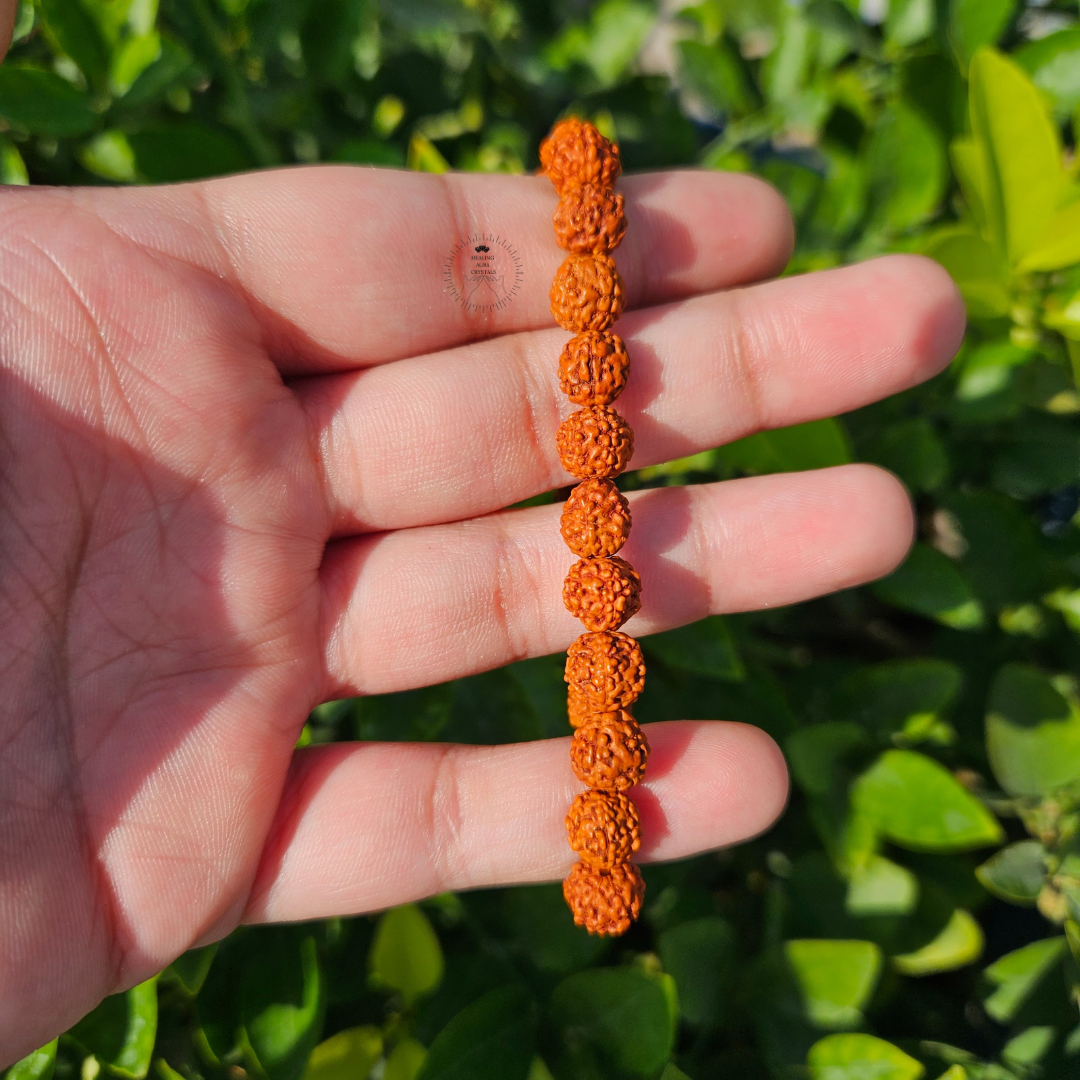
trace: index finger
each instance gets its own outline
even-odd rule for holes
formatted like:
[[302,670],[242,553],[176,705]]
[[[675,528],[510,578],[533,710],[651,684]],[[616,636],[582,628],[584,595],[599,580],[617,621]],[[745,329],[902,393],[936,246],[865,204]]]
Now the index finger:
[[[436,175],[382,169],[330,166],[256,173],[176,187],[125,191],[88,189],[68,195],[86,203],[115,230],[144,245],[201,266],[242,290],[263,325],[267,345],[284,373],[307,374],[372,365],[445,348],[482,337],[553,325],[547,292],[564,254],[556,245],[551,219],[558,199],[547,178],[456,174]],[[652,304],[776,275],[785,265],[792,247],[792,224],[784,200],[766,183],[745,175],[689,170],[629,176],[620,181],[630,228],[615,255],[631,307]],[[479,298],[462,296],[459,260],[482,243],[504,289]]]

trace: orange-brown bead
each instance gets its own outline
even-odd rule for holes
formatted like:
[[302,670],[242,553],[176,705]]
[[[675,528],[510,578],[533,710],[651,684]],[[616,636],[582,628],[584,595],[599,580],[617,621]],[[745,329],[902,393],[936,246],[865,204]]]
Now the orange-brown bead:
[[616,194],[608,187],[586,184],[565,193],[560,200],[553,217],[557,243],[565,250],[575,253],[595,252],[600,253],[613,251],[623,239],[627,226],[624,210],[624,198],[622,194]]
[[621,394],[627,382],[630,362],[624,343],[618,335],[608,331],[585,331],[570,339],[563,348],[559,361],[560,388],[574,404],[585,406],[608,406]]
[[619,552],[628,537],[632,522],[628,501],[609,478],[585,479],[573,489],[565,504],[561,517],[561,535],[572,552],[582,558],[609,556]]
[[631,565],[617,557],[581,559],[571,567],[564,582],[563,598],[566,609],[592,631],[616,630],[640,609],[641,578]]
[[634,639],[619,631],[588,632],[580,635],[568,649],[564,678],[571,690],[572,703],[586,706],[579,715],[589,712],[604,712],[629,707],[640,694],[644,686],[645,666],[640,646]]
[[629,712],[624,709],[610,712],[584,715],[572,741],[570,753],[572,767],[578,779],[591,788],[603,791],[624,791],[640,782],[645,772],[650,749],[646,736]]
[[608,870],[627,861],[641,847],[640,818],[635,804],[624,793],[587,790],[576,797],[566,817],[565,822],[570,845],[581,860],[599,869]]
[[602,254],[573,254],[567,257],[557,271],[549,293],[551,311],[557,323],[565,329],[576,333],[588,330],[602,331],[608,329],[621,315],[625,300],[622,280],[611,257]]
[[578,862],[563,883],[564,897],[573,914],[575,923],[592,934],[605,935],[619,935],[625,933],[640,913],[645,889],[645,885],[637,868],[631,863],[624,863],[608,871],[598,870],[583,862]]
[[615,476],[624,470],[632,457],[634,444],[633,431],[623,418],[612,409],[592,406],[579,410],[563,421],[556,434],[556,444],[561,464],[566,471],[580,478],[594,478]]
[[618,147],[601,134],[592,124],[575,117],[568,117],[555,125],[550,133],[540,144],[539,153],[542,168],[560,194],[585,184],[613,187],[621,171]]

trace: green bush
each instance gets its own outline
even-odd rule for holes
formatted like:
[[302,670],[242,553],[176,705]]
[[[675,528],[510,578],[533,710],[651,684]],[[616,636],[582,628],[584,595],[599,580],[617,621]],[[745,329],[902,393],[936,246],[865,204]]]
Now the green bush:
[[[952,368],[926,385],[843,417],[771,433],[628,476],[626,485],[645,488],[865,459],[897,471],[917,499],[920,539],[904,566],[880,583],[791,608],[718,619],[644,640],[651,680],[637,712],[642,720],[716,715],[761,725],[786,748],[796,785],[788,812],[772,833],[739,849],[647,868],[644,919],[621,941],[594,940],[572,926],[556,885],[444,896],[381,915],[284,928],[247,928],[178,960],[157,979],[106,1001],[64,1037],[9,1070],[9,1080],[122,1078],[316,1080],[405,1080],[761,1076],[848,1080],[1023,1080],[1080,1075],[1080,397],[1080,197],[1073,147],[1080,127],[1080,23],[1072,0],[1018,6],[1014,0],[708,0],[675,13],[638,0],[308,0],[149,0],[23,0],[12,53],[0,69],[0,170],[5,183],[167,182],[289,162],[334,161],[514,172],[535,167],[538,138],[570,106],[618,138],[628,168],[690,164],[760,173],[786,194],[800,228],[792,272],[829,266],[890,250],[923,251],[941,262],[961,286],[972,324]],[[558,658],[541,658],[429,691],[322,705],[309,719],[306,740],[394,738],[508,741],[562,734]]]

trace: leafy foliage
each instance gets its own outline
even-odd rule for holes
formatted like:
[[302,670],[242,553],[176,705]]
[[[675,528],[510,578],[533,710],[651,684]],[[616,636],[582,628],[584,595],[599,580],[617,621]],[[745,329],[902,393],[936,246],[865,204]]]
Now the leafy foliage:
[[[628,168],[691,164],[755,172],[780,187],[799,224],[793,273],[895,250],[924,252],[949,269],[967,301],[971,331],[952,369],[925,386],[843,417],[764,434],[626,477],[627,488],[668,485],[865,460],[896,470],[916,497],[921,535],[907,563],[881,583],[784,610],[713,619],[646,640],[651,680],[637,712],[644,721],[712,714],[759,724],[785,745],[796,784],[789,812],[771,834],[739,849],[646,870],[645,918],[620,942],[592,940],[570,923],[556,885],[441,897],[386,914],[295,928],[245,929],[177,961],[159,979],[109,999],[66,1035],[9,1070],[8,1080],[110,1076],[191,1080],[419,1078],[764,1077],[1027,1080],[1075,1074],[1080,1065],[1080,543],[1080,195],[1074,155],[1080,120],[1080,26],[1074,0],[1019,4],[1014,0],[711,0],[685,6],[624,0],[160,0],[22,0],[11,57],[0,68],[0,181],[81,184],[178,181],[278,163],[324,161],[514,172],[535,167],[538,138],[570,106],[618,138]],[[511,741],[564,733],[559,664],[543,658],[441,687],[319,707],[304,738]]]

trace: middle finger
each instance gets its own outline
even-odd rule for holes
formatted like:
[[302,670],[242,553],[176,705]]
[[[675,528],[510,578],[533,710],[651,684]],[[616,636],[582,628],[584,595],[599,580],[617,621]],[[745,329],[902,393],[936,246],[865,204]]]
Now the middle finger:
[[[889,256],[867,263],[705,296],[630,313],[616,327],[627,343],[633,369],[627,390],[615,406],[635,430],[635,468],[717,446],[752,432],[841,413],[909,387],[937,372],[955,354],[963,329],[963,309],[951,280],[937,264],[917,256]],[[335,536],[432,524],[483,514],[572,481],[557,460],[554,435],[561,418],[574,409],[559,391],[556,360],[567,333],[556,329],[511,335],[364,371],[302,380],[293,385],[316,430]]]

